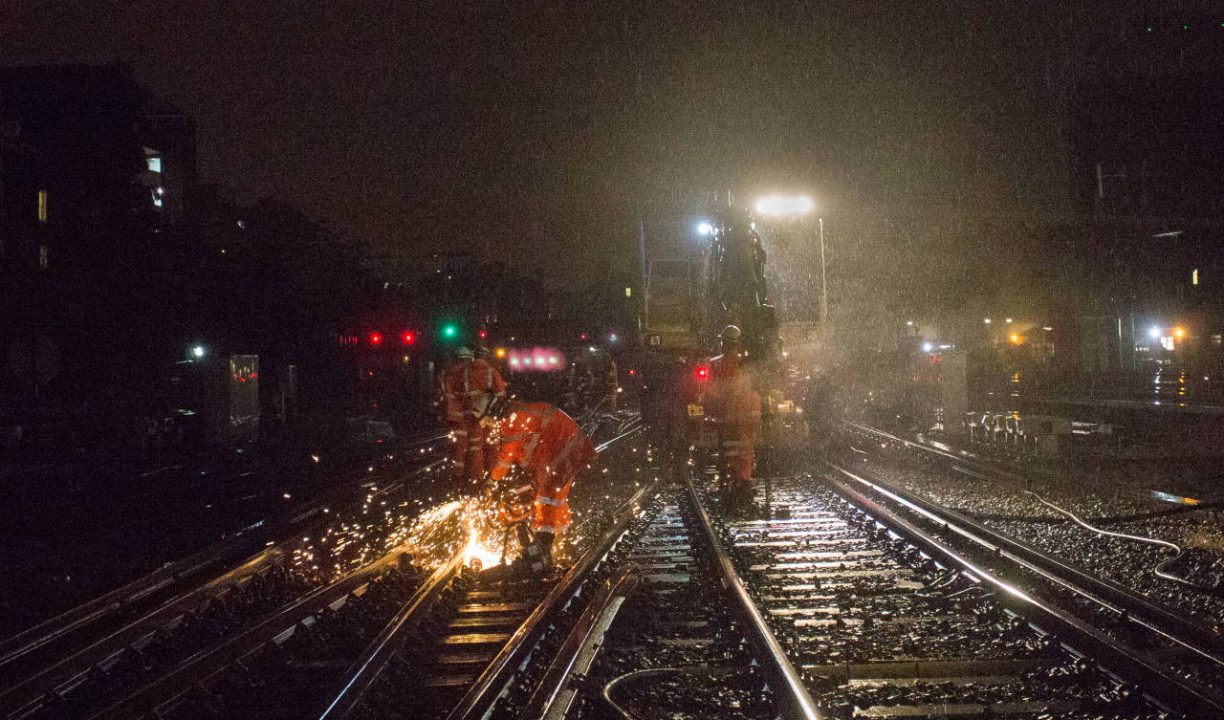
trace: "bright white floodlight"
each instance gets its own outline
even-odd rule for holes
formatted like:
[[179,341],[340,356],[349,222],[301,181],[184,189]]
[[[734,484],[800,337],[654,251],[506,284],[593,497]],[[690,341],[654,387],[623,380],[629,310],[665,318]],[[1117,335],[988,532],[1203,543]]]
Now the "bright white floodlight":
[[698,233],[702,236],[708,236],[712,234],[714,230],[713,225],[708,222],[702,222],[698,224],[697,229]]
[[759,199],[755,206],[756,211],[762,215],[774,217],[794,217],[809,214],[814,208],[814,203],[810,197],[799,195],[769,195]]

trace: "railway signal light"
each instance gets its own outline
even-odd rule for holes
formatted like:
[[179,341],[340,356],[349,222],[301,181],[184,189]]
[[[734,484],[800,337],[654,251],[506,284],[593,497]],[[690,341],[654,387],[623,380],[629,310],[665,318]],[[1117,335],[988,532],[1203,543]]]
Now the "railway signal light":
[[487,330],[482,329],[478,333],[479,338],[483,340],[483,339],[487,339],[488,335],[489,334]]
[[382,333],[374,332],[369,335],[369,343],[373,346],[378,346],[382,344],[383,338]]
[[414,344],[416,340],[416,336],[414,332],[410,331],[405,331],[401,335],[401,339],[402,343],[406,346]]
[[704,382],[709,379],[710,368],[705,365],[696,366],[695,373],[696,380]]
[[450,340],[456,339],[459,335],[459,328],[457,324],[453,322],[447,322],[442,325],[440,329],[440,333],[443,339]]

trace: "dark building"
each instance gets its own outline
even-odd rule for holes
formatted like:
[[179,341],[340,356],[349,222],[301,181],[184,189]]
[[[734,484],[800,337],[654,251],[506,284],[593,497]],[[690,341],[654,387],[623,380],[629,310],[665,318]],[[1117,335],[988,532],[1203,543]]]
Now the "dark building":
[[0,406],[24,405],[34,397],[46,402],[81,397],[129,375],[151,341],[156,294],[148,291],[157,274],[151,269],[183,239],[195,177],[194,127],[190,119],[140,86],[125,66],[0,67],[0,279],[0,316]]
[[1074,98],[1069,133],[1074,198],[1084,220],[1084,234],[1076,240],[1080,277],[1076,278],[1074,302],[1082,330],[1079,364],[1086,371],[1139,370],[1146,360],[1190,349],[1208,350],[1224,331],[1224,173],[1224,86],[1218,81],[1224,69],[1224,56],[1219,52],[1220,20],[1171,17],[1133,22],[1112,46],[1101,48],[1090,81],[1081,82]]

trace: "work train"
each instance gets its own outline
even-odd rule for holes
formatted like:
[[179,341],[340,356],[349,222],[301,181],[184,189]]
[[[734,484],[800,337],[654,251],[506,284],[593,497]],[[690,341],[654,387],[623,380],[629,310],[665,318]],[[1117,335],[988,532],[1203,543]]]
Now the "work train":
[[[641,371],[642,412],[649,423],[664,430],[673,448],[695,447],[710,450],[716,443],[716,430],[706,408],[710,386],[710,358],[718,353],[718,335],[727,324],[741,328],[744,364],[763,400],[763,430],[757,442],[773,448],[797,448],[809,442],[813,426],[808,417],[813,406],[822,401],[823,382],[808,373],[797,372],[783,347],[783,333],[766,288],[764,241],[751,214],[737,207],[719,207],[700,228],[707,241],[688,257],[654,259],[648,266],[643,313],[642,355],[634,361]],[[795,324],[793,336],[806,342],[812,334],[811,328]]]

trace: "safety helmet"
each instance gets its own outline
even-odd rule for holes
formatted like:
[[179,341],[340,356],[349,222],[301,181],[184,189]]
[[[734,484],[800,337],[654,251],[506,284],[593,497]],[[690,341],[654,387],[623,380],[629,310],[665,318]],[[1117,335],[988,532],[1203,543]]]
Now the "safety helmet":
[[741,338],[742,332],[736,325],[727,325],[722,331],[720,335],[723,339],[728,340],[737,341]]
[[491,357],[491,352],[488,347],[482,346],[478,346],[476,349],[475,354],[477,358],[486,359]]
[[474,357],[472,350],[466,347],[459,347],[456,351],[456,357],[462,360],[470,360]]

